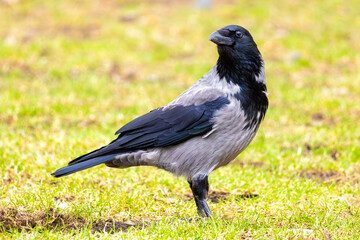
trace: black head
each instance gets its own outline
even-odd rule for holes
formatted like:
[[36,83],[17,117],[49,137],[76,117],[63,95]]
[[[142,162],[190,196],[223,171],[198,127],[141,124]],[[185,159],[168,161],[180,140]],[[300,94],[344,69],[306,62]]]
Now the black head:
[[257,46],[248,30],[240,26],[234,25],[229,25],[219,30],[214,32],[210,35],[209,40],[218,45],[219,55],[227,54],[232,55],[237,55],[240,57],[247,54],[259,54]]
[[221,77],[230,74],[234,81],[241,80],[239,79],[234,79],[237,75],[242,78],[248,78],[246,79],[241,79],[248,81],[255,76],[259,75],[262,67],[263,67],[263,62],[262,57],[257,47],[257,46],[248,30],[240,26],[234,25],[229,25],[219,30],[214,32],[210,35],[209,40],[217,44],[219,54],[218,67],[218,72]]
[[234,25],[229,25],[219,30],[214,32],[210,35],[209,40],[215,43],[220,46],[231,46],[236,47],[241,45],[239,44],[252,45],[256,45],[254,42],[252,37],[248,31],[244,28],[240,26]]

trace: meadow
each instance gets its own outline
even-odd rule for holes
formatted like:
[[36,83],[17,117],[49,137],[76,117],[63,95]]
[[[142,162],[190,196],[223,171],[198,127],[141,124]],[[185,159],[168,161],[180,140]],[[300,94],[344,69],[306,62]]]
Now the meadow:
[[[199,7],[192,1],[124,1],[79,1],[1,0],[0,5],[0,239],[265,239],[360,239],[360,43],[360,2],[355,0],[295,1],[215,1],[211,7]],[[208,40],[210,33],[229,24],[242,25],[251,32],[264,58],[270,106],[258,133],[251,145],[229,165],[214,172],[209,177],[210,187],[209,204],[214,214],[214,219],[197,219],[196,207],[186,180],[152,167],[113,169],[100,166],[59,179],[53,178],[50,174],[73,158],[106,144],[115,138],[114,134],[121,126],[138,116],[167,103],[195,82],[215,64],[218,55],[215,45]]]

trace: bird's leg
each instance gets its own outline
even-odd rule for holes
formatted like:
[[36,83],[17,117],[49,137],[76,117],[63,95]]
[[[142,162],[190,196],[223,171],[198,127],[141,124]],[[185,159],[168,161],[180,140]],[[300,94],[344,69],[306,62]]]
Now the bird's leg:
[[197,174],[192,177],[192,178],[188,180],[191,189],[193,193],[194,197],[198,210],[199,215],[202,217],[213,217],[212,213],[206,201],[207,194],[209,189],[208,178],[208,176],[204,174]]

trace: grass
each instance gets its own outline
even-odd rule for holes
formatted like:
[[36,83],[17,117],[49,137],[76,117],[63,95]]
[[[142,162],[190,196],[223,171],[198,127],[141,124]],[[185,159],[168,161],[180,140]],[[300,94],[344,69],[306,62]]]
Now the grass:
[[[205,9],[194,8],[192,2],[134,1],[3,1],[0,7],[0,238],[31,239],[85,238],[157,239],[161,238],[198,239],[285,239],[356,239],[360,237],[360,187],[360,126],[360,66],[359,48],[360,34],[359,1],[352,0],[345,2],[336,0],[322,1],[230,1]],[[232,164],[211,174],[209,179],[211,188],[210,203],[215,219],[197,220],[196,207],[190,196],[190,190],[185,180],[155,168],[143,167],[119,170],[101,166],[56,180],[49,174],[73,158],[109,142],[117,129],[137,116],[169,102],[209,70],[218,58],[215,46],[207,40],[210,32],[229,24],[238,24],[250,29],[265,59],[270,104],[270,108],[255,140]],[[184,218],[196,219],[188,223]]]

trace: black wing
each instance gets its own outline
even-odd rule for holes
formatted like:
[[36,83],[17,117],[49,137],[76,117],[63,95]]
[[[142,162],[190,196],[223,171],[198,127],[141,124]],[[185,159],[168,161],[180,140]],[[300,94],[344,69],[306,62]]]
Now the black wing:
[[226,104],[230,103],[228,99],[224,97],[220,97],[213,101],[207,102],[200,105],[190,105],[188,106],[178,105],[172,108],[164,110],[161,108],[156,109],[144,115],[137,118],[125,125],[115,133],[120,135],[108,145],[71,161],[69,164],[75,164],[92,158],[106,155],[156,147],[164,147],[174,145],[182,142],[194,136],[204,134],[212,129],[213,124],[210,120],[213,116],[215,111],[219,109]]

